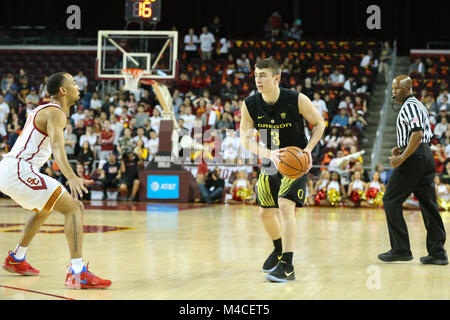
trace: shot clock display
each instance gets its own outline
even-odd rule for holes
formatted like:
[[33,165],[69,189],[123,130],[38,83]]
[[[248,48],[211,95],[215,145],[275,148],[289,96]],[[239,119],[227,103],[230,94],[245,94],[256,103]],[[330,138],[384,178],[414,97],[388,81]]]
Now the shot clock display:
[[125,20],[128,22],[159,22],[161,15],[161,0],[126,0],[125,3],[126,4],[125,11]]

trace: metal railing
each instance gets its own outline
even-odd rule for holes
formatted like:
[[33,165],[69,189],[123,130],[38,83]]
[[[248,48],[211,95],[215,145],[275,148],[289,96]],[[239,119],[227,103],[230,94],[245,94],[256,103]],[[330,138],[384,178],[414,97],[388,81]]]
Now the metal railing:
[[397,60],[397,40],[394,40],[393,46],[393,50],[392,61],[389,72],[389,78],[388,83],[385,89],[385,100],[383,106],[380,111],[380,119],[377,131],[376,133],[376,137],[372,151],[371,158],[371,172],[374,172],[376,164],[379,162],[381,147],[383,139],[383,133],[385,129],[387,112],[390,102],[390,100],[392,89],[392,82],[395,68]]

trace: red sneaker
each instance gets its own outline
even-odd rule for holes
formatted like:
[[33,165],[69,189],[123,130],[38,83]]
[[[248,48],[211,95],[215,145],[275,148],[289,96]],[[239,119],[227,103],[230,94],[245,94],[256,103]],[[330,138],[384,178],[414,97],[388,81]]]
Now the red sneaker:
[[9,251],[8,256],[2,265],[2,268],[7,271],[13,273],[17,273],[23,275],[34,276],[39,275],[40,271],[34,268],[29,264],[27,263],[25,259],[21,260],[17,260],[15,259],[13,251]]
[[73,271],[71,267],[69,267],[68,272],[66,277],[65,286],[70,289],[104,289],[112,285],[110,280],[102,279],[89,272],[87,266],[84,266],[82,271],[77,274]]

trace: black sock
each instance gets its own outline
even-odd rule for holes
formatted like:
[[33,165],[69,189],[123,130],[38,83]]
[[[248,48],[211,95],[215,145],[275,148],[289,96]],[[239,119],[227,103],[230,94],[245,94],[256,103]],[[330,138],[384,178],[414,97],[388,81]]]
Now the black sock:
[[280,237],[279,239],[273,240],[274,248],[275,246],[275,251],[279,254],[283,253],[282,252],[282,240]]
[[291,265],[292,265],[293,256],[293,252],[283,252],[282,255],[281,261],[286,262],[286,264]]

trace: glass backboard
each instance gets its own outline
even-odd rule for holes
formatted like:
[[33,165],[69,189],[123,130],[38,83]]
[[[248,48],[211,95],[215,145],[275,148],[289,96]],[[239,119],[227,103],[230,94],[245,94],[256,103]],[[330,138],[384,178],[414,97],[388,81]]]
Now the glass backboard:
[[143,69],[145,72],[141,79],[164,80],[169,80],[177,78],[178,35],[178,31],[158,31],[136,30],[98,30],[98,41],[96,65],[96,78],[102,80],[123,79],[122,69]]

